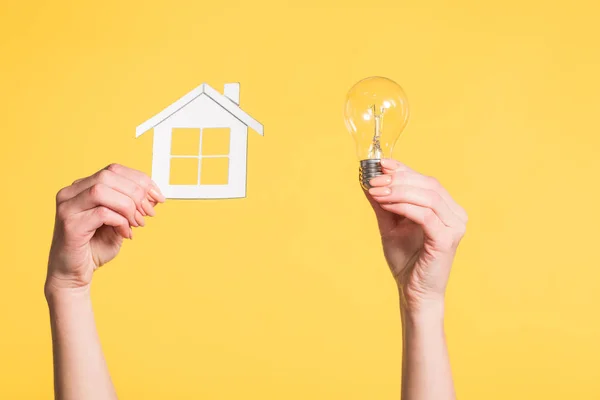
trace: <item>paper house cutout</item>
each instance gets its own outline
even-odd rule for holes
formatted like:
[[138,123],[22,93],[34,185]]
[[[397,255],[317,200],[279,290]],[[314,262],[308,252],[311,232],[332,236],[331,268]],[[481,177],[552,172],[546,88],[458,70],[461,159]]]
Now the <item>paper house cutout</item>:
[[[239,107],[240,89],[239,83],[229,83],[225,85],[223,94],[204,83],[193,90],[136,128],[136,138],[150,129],[154,129],[152,172],[152,178],[167,198],[192,199],[239,198],[246,197],[247,157],[247,147],[248,127],[263,136],[263,126]],[[197,128],[200,136],[198,154],[188,155],[172,155],[172,133],[175,128]],[[173,158],[198,158],[198,180],[196,184],[176,185],[170,183],[171,167]],[[229,150],[227,154],[209,155],[202,155],[202,134],[205,128],[228,128],[229,136]],[[228,160],[228,179],[225,185],[201,184],[202,168],[202,158],[219,158]]]

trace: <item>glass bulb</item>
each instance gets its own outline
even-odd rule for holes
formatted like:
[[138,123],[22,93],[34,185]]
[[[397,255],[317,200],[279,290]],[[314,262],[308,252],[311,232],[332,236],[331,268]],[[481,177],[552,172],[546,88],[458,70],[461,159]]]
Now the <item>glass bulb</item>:
[[374,177],[382,174],[380,160],[384,158],[391,158],[394,145],[407,124],[409,116],[408,101],[403,89],[395,82],[385,77],[370,77],[360,81],[353,86],[347,94],[344,112],[345,121],[347,128],[355,140],[357,156],[360,162],[360,179],[362,187],[366,189],[370,188],[369,181]]

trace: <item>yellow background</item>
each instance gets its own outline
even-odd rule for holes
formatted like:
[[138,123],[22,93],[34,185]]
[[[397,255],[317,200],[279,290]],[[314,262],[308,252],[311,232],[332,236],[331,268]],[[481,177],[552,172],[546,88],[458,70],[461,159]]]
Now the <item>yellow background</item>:
[[2,221],[0,292],[0,399],[49,399],[52,393],[51,348],[47,312],[42,289],[53,222],[54,194],[58,189],[115,161],[150,173],[152,132],[134,140],[135,127],[204,81],[221,91],[224,82],[241,81],[241,107],[266,126],[264,138],[250,131],[247,199],[224,201],[168,201],[113,262],[95,276],[93,295],[97,322],[112,376],[122,399],[395,399],[399,397],[401,342],[396,290],[380,252],[375,221],[358,185],[353,144],[344,127],[342,110],[345,93],[358,79],[379,74],[398,81],[408,94],[413,114],[394,155],[424,173],[437,176],[470,214],[469,229],[454,266],[447,301],[447,334],[456,385],[460,399],[600,399],[600,267],[598,252],[600,149],[599,7],[595,1],[352,1],[251,1],[70,1],[4,2],[0,7],[0,73]]

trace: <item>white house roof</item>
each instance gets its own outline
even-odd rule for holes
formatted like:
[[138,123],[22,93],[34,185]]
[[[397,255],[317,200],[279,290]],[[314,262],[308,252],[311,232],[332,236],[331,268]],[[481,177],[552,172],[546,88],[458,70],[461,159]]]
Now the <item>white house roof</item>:
[[231,100],[204,82],[199,86],[188,93],[156,115],[143,123],[136,128],[136,137],[140,136],[147,131],[153,128],[172,115],[184,107],[199,96],[205,95],[211,99],[243,123],[261,135],[263,135],[263,125],[244,112],[240,107]]

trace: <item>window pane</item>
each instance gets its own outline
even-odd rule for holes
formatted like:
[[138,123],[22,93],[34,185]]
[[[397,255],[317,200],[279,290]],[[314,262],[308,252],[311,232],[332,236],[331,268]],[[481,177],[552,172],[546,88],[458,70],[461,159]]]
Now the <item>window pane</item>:
[[202,155],[229,155],[230,132],[230,128],[204,128],[202,131]]
[[200,183],[204,185],[224,185],[228,184],[229,161],[229,157],[215,157],[213,158],[201,158],[201,172]]
[[200,128],[173,128],[172,133],[171,154],[175,156],[179,155],[198,156],[199,154]]
[[199,158],[171,158],[170,185],[198,185],[198,168]]

